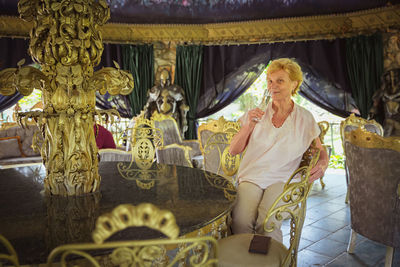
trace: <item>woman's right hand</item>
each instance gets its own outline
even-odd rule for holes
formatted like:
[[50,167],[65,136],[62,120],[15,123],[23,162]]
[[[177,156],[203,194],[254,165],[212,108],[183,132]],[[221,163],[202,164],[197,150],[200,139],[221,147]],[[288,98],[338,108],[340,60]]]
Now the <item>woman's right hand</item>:
[[254,108],[248,112],[248,115],[247,124],[253,128],[261,119],[265,112],[263,111],[259,108]]

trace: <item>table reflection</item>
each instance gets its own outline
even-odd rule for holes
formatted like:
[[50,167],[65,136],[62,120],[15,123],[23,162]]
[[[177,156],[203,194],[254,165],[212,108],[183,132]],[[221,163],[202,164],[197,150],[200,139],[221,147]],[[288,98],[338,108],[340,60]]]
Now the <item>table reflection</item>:
[[[204,231],[210,225],[215,228],[214,223],[219,220],[229,212],[235,199],[236,193],[233,185],[220,176],[197,169],[171,165],[151,164],[142,167],[130,162],[102,162],[99,167],[99,171],[102,178],[100,192],[83,196],[64,197],[56,196],[47,196],[43,194],[45,170],[43,165],[38,165],[0,170],[0,233],[4,235],[16,249],[21,263],[26,264],[45,262],[48,254],[55,247],[61,244],[81,242],[92,242],[91,233],[94,228],[95,222],[99,215],[110,211],[119,204],[128,203],[136,205],[143,202],[150,202],[162,209],[173,211],[183,236],[197,230]],[[135,228],[123,231],[112,238],[113,240],[130,239],[142,239],[158,237],[157,233],[147,229]]]

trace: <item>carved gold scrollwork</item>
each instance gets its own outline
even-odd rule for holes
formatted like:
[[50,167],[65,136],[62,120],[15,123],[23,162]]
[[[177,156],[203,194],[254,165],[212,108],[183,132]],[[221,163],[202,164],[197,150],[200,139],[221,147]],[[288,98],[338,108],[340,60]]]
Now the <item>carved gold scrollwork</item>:
[[[77,266],[107,266],[98,261],[99,257],[92,256],[88,251],[90,251],[96,255],[101,253],[108,254],[112,250],[110,257],[112,261],[107,263],[120,266],[176,266],[180,263],[191,266],[216,266],[217,262],[217,243],[215,239],[209,236],[179,237],[179,228],[176,223],[174,215],[169,211],[160,209],[149,203],[144,203],[137,206],[133,206],[129,204],[125,204],[118,206],[111,212],[103,215],[98,218],[95,229],[92,235],[94,243],[82,243],[62,245],[54,249],[50,254],[48,258],[48,264],[50,267],[55,260],[60,261],[62,267],[72,265]],[[164,234],[167,238],[143,240],[115,241],[103,242],[116,232],[126,229],[128,227],[148,227]],[[166,253],[166,249],[173,249],[178,248],[178,253]],[[70,255],[78,259],[71,262],[66,262],[70,259]],[[214,229],[219,225],[215,222]],[[219,219],[225,219],[225,216]]]
[[141,226],[145,225],[150,228],[160,231],[166,236],[170,238],[177,238],[179,235],[179,228],[176,223],[174,215],[169,211],[159,209],[151,204],[145,203],[137,206],[127,205],[120,205],[112,211],[112,213],[105,214],[99,217],[96,223],[96,228],[93,232],[92,236],[95,243],[100,244],[113,234],[128,227],[135,226]]
[[358,146],[366,148],[377,148],[394,150],[400,152],[400,138],[392,136],[393,137],[384,137],[379,135],[375,133],[370,132],[363,128],[360,127],[350,132],[345,132],[345,140],[350,142]]
[[236,174],[237,171],[240,164],[240,156],[238,155],[234,155],[234,156],[229,153],[229,147],[226,147],[222,153],[221,162],[223,172],[228,176],[232,176]]
[[[21,18],[32,22],[29,51],[34,61],[40,64],[41,70],[28,66],[22,66],[24,61],[18,62],[18,68],[7,69],[0,71],[0,94],[10,95],[17,91],[24,95],[28,95],[35,89],[42,89],[43,112],[29,112],[20,114],[18,119],[21,125],[26,125],[27,121],[33,119],[38,126],[42,134],[43,142],[41,153],[47,174],[44,185],[47,193],[59,195],[76,195],[93,192],[99,190],[100,180],[98,169],[97,149],[93,128],[96,116],[101,122],[103,114],[108,119],[119,115],[117,111],[95,111],[95,92],[98,91],[103,94],[107,91],[111,94],[129,94],[133,88],[133,79],[131,74],[120,69],[117,63],[115,68],[104,68],[94,73],[92,68],[100,62],[103,49],[102,38],[98,28],[109,19],[110,11],[105,0],[92,1],[88,0],[22,0],[17,3]],[[39,139],[36,135],[34,145],[37,149]]]
[[214,187],[223,190],[225,198],[230,201],[234,201],[236,197],[236,189],[232,182],[225,178],[217,174],[212,173],[207,171],[204,171],[204,175],[208,183]]
[[164,174],[168,173],[170,166],[161,164],[157,164],[153,162],[150,164],[146,164],[142,162],[133,162],[128,163],[122,162],[117,163],[118,173],[125,179],[130,180],[134,180],[139,188],[146,190],[153,188],[155,184],[157,177]]

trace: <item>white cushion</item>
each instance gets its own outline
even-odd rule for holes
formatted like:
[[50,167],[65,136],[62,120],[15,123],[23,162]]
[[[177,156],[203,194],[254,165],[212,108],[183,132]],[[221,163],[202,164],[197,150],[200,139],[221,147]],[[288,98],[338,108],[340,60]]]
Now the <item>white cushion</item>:
[[264,254],[249,253],[248,251],[251,239],[253,238],[253,234],[236,234],[222,239],[218,241],[218,266],[223,267],[242,267],[265,266],[281,266],[286,256],[289,252],[285,246],[279,242],[271,238],[271,242],[268,254],[264,255]]

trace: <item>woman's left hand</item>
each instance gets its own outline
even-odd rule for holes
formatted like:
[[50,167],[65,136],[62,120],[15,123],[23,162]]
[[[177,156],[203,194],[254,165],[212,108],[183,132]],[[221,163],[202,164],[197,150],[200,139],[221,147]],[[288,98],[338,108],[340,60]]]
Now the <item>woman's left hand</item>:
[[310,172],[310,176],[309,181],[312,182],[313,182],[318,179],[324,176],[325,170],[326,172],[326,168],[325,166],[326,164],[319,161],[318,161],[316,165],[312,168]]

